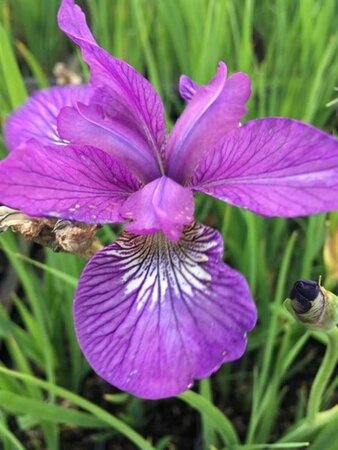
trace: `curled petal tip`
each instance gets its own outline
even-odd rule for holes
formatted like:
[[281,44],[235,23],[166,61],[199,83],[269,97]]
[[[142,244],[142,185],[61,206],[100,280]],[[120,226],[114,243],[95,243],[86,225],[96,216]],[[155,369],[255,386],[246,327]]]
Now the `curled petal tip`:
[[194,96],[198,88],[198,86],[192,79],[185,75],[181,75],[180,79],[179,80],[179,91],[182,98],[186,101],[190,101]]
[[218,62],[218,67],[217,74],[222,75],[225,77],[227,76],[227,66],[224,61],[223,62],[222,60]]
[[62,0],[57,16],[58,24],[61,30],[63,31],[76,41],[78,39],[90,42],[91,43],[95,43],[94,38],[87,25],[85,15],[80,7],[76,4],[74,0]]

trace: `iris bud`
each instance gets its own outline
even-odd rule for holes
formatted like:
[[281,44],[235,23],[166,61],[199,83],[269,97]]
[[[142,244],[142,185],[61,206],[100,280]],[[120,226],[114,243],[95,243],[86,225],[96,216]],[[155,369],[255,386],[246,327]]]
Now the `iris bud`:
[[326,330],[330,330],[338,326],[338,297],[333,294],[332,292],[328,291],[318,283],[310,280],[297,280],[292,288],[288,298],[285,300],[285,305],[289,311],[296,319],[298,321],[307,327]]

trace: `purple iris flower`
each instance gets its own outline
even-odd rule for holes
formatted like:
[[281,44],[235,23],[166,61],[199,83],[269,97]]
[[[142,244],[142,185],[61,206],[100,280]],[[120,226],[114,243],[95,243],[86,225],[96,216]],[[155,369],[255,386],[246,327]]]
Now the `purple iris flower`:
[[93,369],[111,384],[144,398],[161,398],[175,395],[189,388],[194,380],[209,376],[224,363],[238,359],[245,351],[247,334],[256,324],[256,310],[245,278],[222,262],[223,242],[217,231],[194,222],[194,192],[201,192],[262,215],[291,217],[338,209],[338,140],[302,122],[283,118],[268,118],[250,121],[240,127],[239,122],[246,112],[245,104],[250,96],[250,80],[245,73],[236,73],[228,78],[225,64],[221,62],[214,78],[207,85],[199,86],[186,76],[180,78],[180,92],[187,105],[170,134],[166,135],[163,105],[154,88],[126,62],[116,59],[98,46],[88,27],[83,13],[73,0],[63,0],[58,15],[59,26],[80,48],[92,72],[89,86],[54,87],[37,93],[8,119],[5,128],[5,138],[11,153],[0,165],[0,201],[7,206],[20,209],[30,216],[60,218],[98,224],[124,222],[126,231],[112,244],[97,253],[88,263],[80,279],[74,304],[75,324],[80,346]]

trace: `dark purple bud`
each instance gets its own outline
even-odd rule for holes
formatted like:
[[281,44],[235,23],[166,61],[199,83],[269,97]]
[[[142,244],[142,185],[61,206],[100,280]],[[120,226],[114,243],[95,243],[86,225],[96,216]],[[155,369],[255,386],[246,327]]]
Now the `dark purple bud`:
[[320,293],[320,287],[318,283],[311,280],[299,280],[295,282],[295,283],[290,293],[289,297],[292,301],[294,310],[298,313],[302,314],[308,312],[312,306],[312,302],[317,298]]

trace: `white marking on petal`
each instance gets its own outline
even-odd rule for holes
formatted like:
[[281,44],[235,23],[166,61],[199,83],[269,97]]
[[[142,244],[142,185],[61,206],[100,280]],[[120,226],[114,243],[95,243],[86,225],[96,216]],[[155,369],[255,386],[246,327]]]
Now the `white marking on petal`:
[[247,285],[242,276],[222,263],[222,238],[216,231],[197,224],[184,228],[182,238],[178,241],[170,241],[160,232],[149,235],[139,235],[124,233],[109,247],[96,254],[87,266],[80,281],[75,302],[75,318],[77,333],[83,351],[96,372],[116,386],[146,398],[157,398],[175,395],[191,387],[194,378],[199,379],[208,376],[226,361],[237,359],[243,354],[246,344],[243,333],[254,326],[256,315]]

